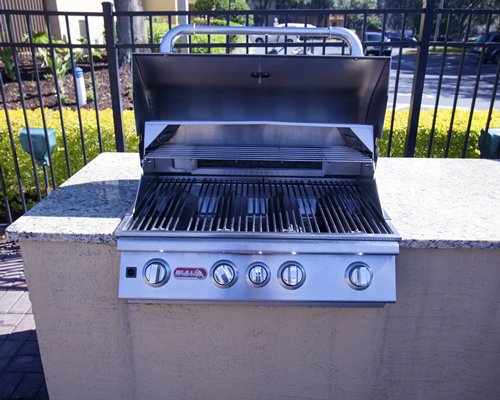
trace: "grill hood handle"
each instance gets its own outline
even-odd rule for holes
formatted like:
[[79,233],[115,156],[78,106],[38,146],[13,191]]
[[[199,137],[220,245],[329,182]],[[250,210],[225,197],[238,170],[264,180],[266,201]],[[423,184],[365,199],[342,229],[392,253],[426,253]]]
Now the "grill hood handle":
[[351,50],[351,55],[359,57],[364,55],[362,44],[356,34],[346,28],[336,27],[314,28],[271,27],[253,27],[211,26],[191,24],[192,25],[180,25],[170,30],[163,38],[160,45],[160,53],[173,53],[175,40],[180,36],[199,34],[245,35],[272,35],[303,36],[311,36],[340,39],[347,43]]

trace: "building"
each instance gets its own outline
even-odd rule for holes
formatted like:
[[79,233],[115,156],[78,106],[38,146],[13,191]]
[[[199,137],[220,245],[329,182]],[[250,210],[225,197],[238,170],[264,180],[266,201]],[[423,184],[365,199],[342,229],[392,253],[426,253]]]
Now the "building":
[[[104,25],[102,16],[88,16],[86,21],[85,16],[67,16],[50,16],[49,21],[53,39],[60,39],[74,43],[78,43],[78,39],[87,37],[86,30],[87,22],[90,36],[91,43],[104,43]],[[0,0],[0,9],[49,11],[68,12],[102,12],[102,0],[87,0],[80,2],[72,0]],[[143,0],[144,11],[181,11],[191,9],[196,0]],[[28,31],[27,21],[25,15],[15,15],[10,18],[14,42],[20,42]],[[43,15],[31,15],[30,19],[33,31],[48,32],[47,25]],[[8,34],[6,28],[6,20],[1,20],[0,25],[3,42],[8,40]],[[171,22],[175,24],[180,22],[175,17]]]

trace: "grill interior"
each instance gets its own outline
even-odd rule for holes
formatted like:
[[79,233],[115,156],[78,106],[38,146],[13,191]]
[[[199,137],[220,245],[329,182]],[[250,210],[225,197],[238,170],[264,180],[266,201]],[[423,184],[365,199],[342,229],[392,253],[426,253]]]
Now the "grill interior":
[[350,181],[284,179],[274,178],[181,178],[157,177],[149,183],[136,207],[134,214],[123,230],[179,232],[241,232],[246,233],[257,232],[285,233],[392,234],[391,230],[373,202],[366,192],[366,187],[362,184]]

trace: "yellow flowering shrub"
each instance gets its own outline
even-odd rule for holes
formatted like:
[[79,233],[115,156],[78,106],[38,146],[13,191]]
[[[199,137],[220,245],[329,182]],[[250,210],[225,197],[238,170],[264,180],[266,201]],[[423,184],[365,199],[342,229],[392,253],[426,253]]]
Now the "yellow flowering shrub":
[[[455,158],[461,158],[465,141],[470,111],[463,109],[457,109],[454,117],[448,157]],[[439,158],[445,156],[445,152],[452,114],[452,109],[439,109],[437,114],[434,132],[431,157]],[[409,110],[397,110],[394,119],[393,133],[390,156],[399,157],[404,156],[404,147],[408,122]],[[421,111],[415,153],[415,157],[427,157],[431,134],[432,122],[434,114],[434,110]],[[466,158],[478,158],[480,154],[478,145],[481,129],[485,127],[488,114],[488,110],[474,111],[471,125],[466,154]],[[378,143],[381,156],[386,156],[392,115],[392,111],[387,111],[385,121],[383,135]],[[500,127],[500,110],[494,110],[492,116],[491,127]]]
[[[0,165],[12,210],[16,213],[22,212],[20,196],[10,138],[5,112],[0,112]],[[25,195],[29,206],[36,202],[36,189],[32,165],[29,155],[21,148],[19,133],[25,126],[23,110],[9,110],[14,145]],[[62,111],[71,173],[77,172],[84,164],[79,120],[77,111],[66,109]],[[57,145],[52,157],[55,176],[58,186],[68,178],[65,150],[59,111],[45,109],[45,116],[48,128],[56,129]],[[100,153],[95,110],[81,109],[81,115],[86,153],[88,163]],[[440,109],[437,116],[433,142],[432,157],[444,157],[451,116],[451,109]],[[469,110],[457,110],[455,114],[450,145],[449,157],[461,157],[469,116]],[[408,110],[396,111],[390,156],[403,156],[408,116]],[[415,157],[427,157],[433,114],[433,110],[421,112]],[[112,110],[99,111],[102,145],[102,151],[115,151],[115,143]],[[473,117],[467,151],[467,157],[474,158],[479,157],[478,141],[481,128],[486,126],[487,111],[476,111]],[[133,111],[123,111],[123,120],[127,151],[137,152],[139,139],[136,134]],[[378,142],[381,156],[386,156],[392,112],[388,111],[386,115],[383,136]],[[30,127],[35,128],[43,128],[41,109],[26,111]],[[490,127],[500,127],[500,110],[494,110]],[[36,167],[40,186],[43,193],[44,181],[42,167]],[[3,210],[3,200],[0,205]]]
[[[5,112],[1,111],[0,116],[0,164],[11,207],[15,214],[22,211],[20,193],[17,181],[12,145],[6,120]],[[13,142],[24,192],[29,207],[35,203],[37,198],[33,169],[30,156],[22,149],[19,136],[20,132],[26,125],[22,109],[9,110],[9,116],[12,129]],[[84,166],[84,162],[79,120],[77,111],[69,109],[63,109],[63,117],[66,141],[71,174],[75,173]],[[62,134],[60,114],[58,110],[44,109],[47,127],[56,130],[57,145],[52,156],[53,167],[57,185],[63,183],[68,177],[64,139]],[[98,133],[95,110],[89,109],[81,109],[82,129],[88,163],[99,154],[99,146]],[[108,109],[99,112],[102,146],[103,151],[115,151],[115,143],[112,110]],[[128,110],[123,112],[123,120],[127,151],[137,152],[139,140],[135,132],[134,112]],[[27,110],[28,123],[31,128],[43,128],[41,109]],[[36,166],[39,183],[42,193],[44,188],[44,179],[42,167]],[[0,212],[4,209],[2,202]]]

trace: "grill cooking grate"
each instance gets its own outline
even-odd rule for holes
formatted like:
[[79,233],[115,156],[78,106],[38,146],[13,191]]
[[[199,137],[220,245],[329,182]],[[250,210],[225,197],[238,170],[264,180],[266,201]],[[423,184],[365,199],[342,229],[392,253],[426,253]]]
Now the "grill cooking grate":
[[342,182],[327,180],[310,180],[259,178],[254,179],[216,178],[158,178],[151,182],[125,230],[153,231],[226,232],[346,233],[391,234],[391,230],[361,185],[350,182]]
[[341,145],[331,146],[302,146],[298,147],[276,146],[221,146],[170,144],[157,148],[148,154],[147,158],[195,159],[198,160],[250,160],[295,161],[334,162],[336,161],[347,162],[371,162],[371,156],[348,146]]

